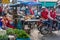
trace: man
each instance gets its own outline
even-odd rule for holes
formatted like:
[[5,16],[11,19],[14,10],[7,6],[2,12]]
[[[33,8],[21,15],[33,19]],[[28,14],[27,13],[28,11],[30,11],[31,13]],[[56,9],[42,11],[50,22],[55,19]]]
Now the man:
[[44,24],[45,25],[49,25],[49,23],[48,18],[49,20],[48,15],[48,10],[47,12],[45,7],[42,7],[41,15],[40,22],[38,22],[38,27],[39,25],[38,30],[40,30],[40,27]]
[[47,21],[48,19],[48,10],[47,12],[45,7],[42,7],[41,18],[43,21]]
[[[57,24],[56,17],[56,11],[54,7],[49,13],[48,16],[50,24],[49,28],[50,27],[51,28],[58,29],[56,28],[57,26],[56,22]],[[56,27],[55,27],[52,25],[56,24]]]
[[49,23],[48,20],[48,10],[47,12],[45,7],[42,7],[41,18],[40,19],[43,23],[47,25]]
[[56,12],[55,8],[52,8],[48,15],[49,19],[54,20],[56,19]]

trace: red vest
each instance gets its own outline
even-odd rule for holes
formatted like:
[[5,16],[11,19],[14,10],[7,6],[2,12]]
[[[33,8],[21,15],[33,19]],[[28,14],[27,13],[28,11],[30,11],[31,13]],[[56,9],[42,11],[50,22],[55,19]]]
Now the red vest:
[[56,12],[52,12],[51,10],[50,15],[54,20],[56,17]]
[[48,19],[48,12],[46,11],[42,11],[41,14],[42,18],[47,19]]

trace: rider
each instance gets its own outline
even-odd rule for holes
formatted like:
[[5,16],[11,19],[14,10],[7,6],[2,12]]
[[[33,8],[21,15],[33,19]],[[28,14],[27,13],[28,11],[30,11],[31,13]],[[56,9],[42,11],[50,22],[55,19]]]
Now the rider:
[[45,7],[42,7],[41,17],[41,21],[42,20],[44,24],[48,24],[48,12]]
[[48,22],[49,24],[48,19],[48,12],[44,6],[43,5],[41,13],[40,22],[38,22],[38,30],[40,30],[40,27],[44,24],[45,25],[49,25]]
[[[55,22],[55,24],[57,23],[56,18],[56,12],[55,8],[52,8],[52,9],[49,13],[48,15],[50,23],[50,29],[52,27],[56,29],[57,28],[53,26]],[[58,25],[56,25],[56,26],[57,26]]]

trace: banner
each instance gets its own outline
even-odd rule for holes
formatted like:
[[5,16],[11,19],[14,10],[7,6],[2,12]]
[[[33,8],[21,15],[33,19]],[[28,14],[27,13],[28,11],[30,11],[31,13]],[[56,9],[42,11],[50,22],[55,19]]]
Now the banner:
[[2,4],[9,4],[10,2],[10,0],[2,0]]

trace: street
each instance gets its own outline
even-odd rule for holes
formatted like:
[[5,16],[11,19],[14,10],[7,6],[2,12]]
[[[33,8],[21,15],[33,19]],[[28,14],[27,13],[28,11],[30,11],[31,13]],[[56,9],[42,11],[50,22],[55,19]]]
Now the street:
[[41,35],[37,29],[36,27],[35,29],[31,30],[31,40],[60,40],[60,31],[56,32],[58,31],[56,31],[53,33],[49,35],[44,35],[46,36]]

